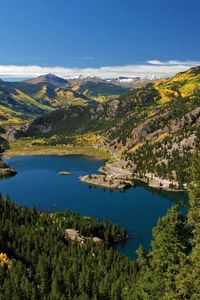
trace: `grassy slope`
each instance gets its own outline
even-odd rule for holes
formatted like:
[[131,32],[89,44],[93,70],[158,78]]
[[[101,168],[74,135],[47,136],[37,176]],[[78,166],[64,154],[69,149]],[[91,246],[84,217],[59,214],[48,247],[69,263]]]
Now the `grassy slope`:
[[82,143],[82,141],[73,145],[71,144],[53,144],[51,139],[37,138],[34,139],[30,138],[23,138],[11,143],[9,149],[5,152],[5,156],[11,157],[18,155],[84,155],[98,159],[109,159],[110,155],[106,149],[100,149],[94,148],[91,144],[87,143]]
[[[95,107],[71,107],[66,110],[59,110],[46,115],[33,121],[25,135],[38,137],[45,136],[49,138],[56,135],[58,140],[62,141],[63,144],[76,143],[74,137],[78,135],[92,134],[101,136],[101,140],[98,144],[103,148],[108,147],[112,151],[120,153],[128,159],[132,160],[143,173],[150,172],[157,172],[159,176],[168,177],[173,177],[182,181],[187,180],[188,167],[190,159],[198,145],[199,129],[199,122],[200,118],[199,113],[194,114],[194,110],[200,108],[200,68],[193,68],[188,71],[181,73],[170,79],[163,79],[147,85],[128,94],[122,96],[117,100],[112,100]],[[181,160],[187,163],[180,164]],[[177,169],[179,174],[175,174]]]
[[34,85],[22,82],[16,83],[4,82],[0,82],[0,119],[1,125],[9,125],[22,123],[26,120],[29,120],[36,116],[41,115],[50,111],[54,110],[58,108],[65,107],[73,103],[74,104],[84,105],[89,103],[90,99],[84,95],[77,92],[72,91],[68,89],[59,88],[53,85],[43,83],[39,83]]
[[92,83],[88,82],[82,85],[77,85],[72,87],[68,86],[64,87],[57,86],[46,81],[42,82],[28,83],[30,82],[6,82],[0,81],[0,119],[1,125],[5,125],[19,124],[34,117],[62,107],[67,107],[70,105],[80,105],[95,104],[97,100],[103,102],[126,92],[129,89],[120,87],[107,83],[100,83],[102,82]]

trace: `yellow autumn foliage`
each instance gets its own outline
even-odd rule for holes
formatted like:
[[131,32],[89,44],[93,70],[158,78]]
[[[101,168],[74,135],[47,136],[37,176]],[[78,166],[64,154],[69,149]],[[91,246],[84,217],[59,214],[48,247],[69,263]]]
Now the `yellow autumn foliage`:
[[88,144],[92,145],[100,143],[102,139],[101,135],[92,133],[89,133],[85,134],[76,136],[75,141],[77,145],[84,144]]
[[179,97],[183,97],[184,98],[189,96],[192,97],[192,95],[200,86],[200,74],[196,74],[191,70],[186,71],[188,72],[179,73],[175,76],[172,78],[156,80],[153,85],[158,92],[160,96],[160,98],[159,103],[164,104],[176,99]]
[[9,260],[9,259],[5,253],[0,253],[0,267],[4,267],[5,266],[10,267],[11,265],[11,260]]
[[144,143],[137,143],[136,145],[129,150],[129,152],[133,153],[137,151],[136,150],[140,148],[143,144]]
[[168,133],[162,133],[160,134],[155,138],[151,141],[154,143],[159,142],[163,140],[164,138],[169,137],[172,135]]
[[195,90],[197,86],[197,84],[195,83],[189,83],[185,85],[180,89],[180,90],[182,97],[186,97],[191,95]]

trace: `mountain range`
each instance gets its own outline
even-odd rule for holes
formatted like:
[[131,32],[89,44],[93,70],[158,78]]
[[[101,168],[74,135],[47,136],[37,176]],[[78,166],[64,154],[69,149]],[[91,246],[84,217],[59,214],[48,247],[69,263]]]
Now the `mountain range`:
[[92,146],[109,150],[111,154],[127,162],[136,176],[148,180],[152,175],[178,183],[181,188],[189,181],[190,175],[189,168],[192,156],[199,147],[200,131],[200,67],[195,67],[169,78],[152,81],[141,87],[133,89],[118,86],[101,79],[93,78],[83,78],[66,80],[50,74],[23,82],[11,83],[0,81],[0,106],[1,126],[6,127],[15,123],[25,124],[27,125],[16,132],[16,137],[45,138],[47,144],[76,144],[78,140],[79,145],[87,143]]
[[162,79],[151,82],[140,88],[135,89],[114,99],[96,105],[78,106],[71,106],[67,109],[59,109],[38,117],[32,121],[26,130],[18,132],[18,136],[41,137],[45,137],[49,139],[49,143],[51,143],[51,138],[56,136],[56,143],[75,143],[77,135],[82,137],[89,134],[96,138],[99,142],[94,146],[108,149],[112,153],[128,161],[132,167],[135,174],[141,178],[147,178],[153,174],[161,178],[166,178],[172,181],[178,182],[181,187],[189,180],[189,165],[194,152],[199,148],[200,132],[200,67],[195,67],[185,72],[179,73],[172,78]]
[[[9,126],[13,124],[20,124],[27,120],[29,120],[36,116],[61,108],[67,107],[70,105],[87,105],[89,104],[94,105],[99,102],[103,102],[117,97],[129,91],[133,88],[118,80],[115,81],[115,83],[95,77],[72,79],[67,80],[51,74],[46,74],[33,79],[19,82],[6,82],[2,80],[0,82],[0,125]],[[143,85],[146,81],[138,79],[133,80],[133,86]]]

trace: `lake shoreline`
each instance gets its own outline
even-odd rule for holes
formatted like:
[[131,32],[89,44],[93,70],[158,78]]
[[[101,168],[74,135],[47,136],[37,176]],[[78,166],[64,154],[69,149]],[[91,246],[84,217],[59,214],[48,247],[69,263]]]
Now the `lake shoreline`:
[[[148,186],[143,187],[135,184],[135,188],[126,189],[125,191],[118,191],[104,188],[92,187],[79,181],[79,176],[97,173],[99,169],[105,162],[82,156],[41,156],[37,155],[33,156],[29,155],[25,156],[21,156],[4,161],[18,171],[18,175],[11,178],[0,181],[0,188],[2,195],[9,195],[19,205],[30,207],[34,206],[41,211],[46,211],[52,213],[62,210],[69,210],[82,215],[94,217],[100,220],[110,220],[114,223],[126,228],[129,236],[127,240],[117,245],[116,248],[131,258],[135,257],[135,252],[139,244],[143,244],[146,250],[148,249],[151,236],[151,230],[156,223],[158,218],[165,214],[168,208],[172,206],[175,201],[182,201],[183,195],[179,193],[164,193],[157,189],[153,189],[149,190]],[[63,177],[58,175],[59,170],[66,170],[70,172],[72,176]],[[134,232],[134,239],[131,239],[131,232]]]
[[17,156],[69,156],[83,156],[96,159],[99,160],[107,160],[110,158],[110,154],[104,150],[98,149],[91,147],[67,147],[63,148],[55,146],[47,146],[41,147],[43,146],[37,146],[31,147],[27,149],[13,149],[11,145],[11,148],[7,150],[2,154],[2,158],[11,158]]
[[137,185],[138,182],[141,183],[145,184],[143,185],[149,187],[153,189],[167,192],[171,192],[175,193],[173,192],[180,193],[188,193],[188,190],[186,189],[174,189],[166,188],[162,186],[161,187],[158,183],[157,185],[149,183],[144,178],[140,178],[136,177],[134,181],[135,181],[136,185]]
[[[115,165],[115,163],[109,163],[110,153],[102,153],[102,149],[96,149],[92,147],[67,147],[63,149],[56,147],[58,146],[51,147],[53,146],[35,146],[34,145],[34,149],[24,149],[21,151],[12,149],[12,147],[1,154],[1,158],[5,159],[9,159],[16,156],[56,156],[61,157],[74,156],[87,157],[91,159],[108,161],[108,164],[103,165],[99,168],[99,172],[107,177],[112,177],[116,177],[116,174],[112,174],[113,170],[108,172],[107,173],[106,167],[109,166],[109,168]],[[188,193],[187,189],[173,189],[160,184],[159,182],[153,182],[146,180],[148,179],[137,177],[130,179],[134,181],[132,182],[139,181],[144,183],[148,186],[154,189],[161,190],[168,192],[177,192],[175,193],[184,192]],[[96,186],[103,187],[101,184],[94,184],[87,182],[89,184]],[[121,168],[121,171],[130,171],[130,170]],[[163,179],[159,178],[161,183]],[[109,188],[105,185],[104,188]],[[80,181],[84,182],[83,180]],[[90,174],[87,175],[90,176]]]
[[[10,148],[5,151],[2,155],[3,158],[10,158],[16,156],[76,156],[84,156],[93,159],[100,160],[104,160],[108,162],[100,167],[99,172],[104,175],[109,179],[110,177],[125,180],[140,180],[145,182],[149,186],[156,189],[161,189],[166,191],[179,192],[186,191],[187,193],[187,188],[180,189],[176,181],[170,182],[169,180],[156,177],[155,174],[146,174],[146,176],[142,178],[136,174],[135,178],[132,178],[134,170],[130,165],[127,168],[127,162],[122,159],[118,157],[115,162],[111,162],[112,154],[108,149],[100,148],[90,145],[70,145],[72,144],[54,145],[55,146],[50,145],[34,144],[32,140],[28,139],[20,139],[10,143]],[[125,173],[127,178],[120,178],[122,173],[123,177]],[[103,184],[95,184],[98,186]],[[106,187],[108,188],[106,183]],[[87,175],[90,176],[90,174]]]

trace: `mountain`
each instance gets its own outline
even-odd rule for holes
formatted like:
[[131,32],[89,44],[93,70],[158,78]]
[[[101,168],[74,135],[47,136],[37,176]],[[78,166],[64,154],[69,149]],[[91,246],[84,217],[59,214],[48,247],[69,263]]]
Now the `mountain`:
[[73,79],[69,79],[69,83],[72,89],[72,90],[77,91],[80,93],[82,93],[87,96],[100,102],[102,102],[105,100],[112,99],[116,98],[116,96],[122,95],[136,88],[143,86],[150,81],[146,79],[142,79],[138,77],[136,78],[126,78],[122,77],[111,79],[102,79],[98,77],[81,77],[79,78]]
[[20,124],[35,117],[54,110],[58,108],[65,107],[71,104],[81,105],[85,105],[94,102],[86,96],[70,89],[71,88],[62,88],[53,84],[45,82],[32,83],[24,82],[6,82],[2,81],[0,84],[0,125],[4,125],[6,126],[14,124]]
[[87,78],[79,79],[73,79],[69,81],[72,89],[73,90],[85,95],[90,98],[94,99],[101,102],[109,98],[113,98],[120,95],[127,93],[129,89],[122,86],[118,86],[99,78],[95,77],[91,78],[92,77],[85,77]]
[[93,105],[97,102],[101,101],[105,101],[116,98],[130,90],[128,88],[118,87],[103,80],[97,79],[83,79],[78,81],[73,80],[69,81],[51,74],[47,74],[33,79],[19,82],[10,82],[0,81],[0,125],[7,126],[21,124],[35,117],[57,109],[66,107],[70,105],[86,105],[90,104]]
[[152,81],[153,80],[147,79],[149,78],[133,77],[127,77],[121,76],[117,78],[107,79],[107,82],[109,82],[116,85],[121,86],[125,88],[127,88],[132,90],[136,88],[139,88]]
[[17,124],[21,122],[37,115],[41,114],[50,110],[50,108],[41,103],[37,101],[18,87],[18,83],[0,82],[0,125],[7,124]]
[[31,79],[24,81],[25,82],[30,84],[34,84],[43,83],[54,85],[58,87],[64,88],[68,86],[68,81],[63,78],[57,76],[53,74],[49,73],[49,74],[44,75]]
[[159,80],[150,83],[127,94],[121,96],[117,99],[111,100],[93,107],[89,106],[79,107],[72,106],[67,109],[58,110],[37,118],[31,123],[25,132],[19,132],[17,136],[46,136],[51,143],[51,137],[55,135],[58,137],[56,142],[67,143],[76,141],[76,135],[94,134],[93,136],[102,136],[97,147],[105,147],[118,156],[129,162],[135,175],[146,180],[154,176],[162,183],[163,179],[167,179],[173,184],[183,188],[185,183],[189,182],[190,175],[189,168],[191,159],[196,150],[200,147],[200,67],[195,67],[185,72],[179,73],[172,78]]

